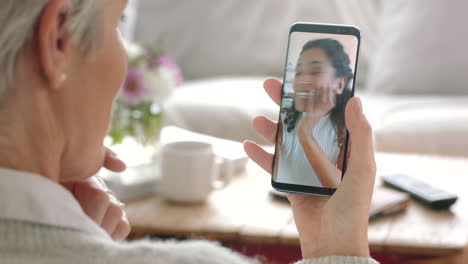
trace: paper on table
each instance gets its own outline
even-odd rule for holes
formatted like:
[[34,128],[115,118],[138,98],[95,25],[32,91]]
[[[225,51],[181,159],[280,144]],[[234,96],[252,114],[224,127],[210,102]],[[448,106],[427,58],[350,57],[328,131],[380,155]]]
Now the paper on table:
[[385,187],[381,186],[377,186],[374,191],[370,208],[369,215],[370,220],[372,220],[391,215],[399,213],[405,211],[408,206],[410,202],[410,197],[408,194],[401,192]]

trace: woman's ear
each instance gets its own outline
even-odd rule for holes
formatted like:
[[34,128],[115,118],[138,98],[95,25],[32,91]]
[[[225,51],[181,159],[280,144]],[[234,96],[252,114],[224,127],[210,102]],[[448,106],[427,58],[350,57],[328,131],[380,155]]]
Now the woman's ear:
[[42,12],[39,18],[35,37],[38,44],[37,49],[39,61],[39,66],[43,75],[44,80],[48,85],[48,87],[55,90],[61,88],[67,74],[66,70],[69,59],[70,36],[66,26],[69,19],[72,7],[70,0],[50,0]]
[[345,86],[346,84],[347,78],[343,77],[339,77],[341,78],[338,78],[337,91],[336,89],[337,94],[342,94]]

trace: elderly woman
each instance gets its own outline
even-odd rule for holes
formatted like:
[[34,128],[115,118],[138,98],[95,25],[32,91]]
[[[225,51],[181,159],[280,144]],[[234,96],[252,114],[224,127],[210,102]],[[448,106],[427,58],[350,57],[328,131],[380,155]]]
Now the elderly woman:
[[[93,175],[103,166],[116,171],[125,170],[125,165],[101,143],[108,129],[113,101],[126,74],[126,58],[117,27],[127,0],[3,0],[0,15],[1,28],[0,35],[0,81],[0,259],[2,263],[249,263],[253,261],[212,243],[200,241],[176,242],[157,242],[143,241],[130,243],[117,241],[128,236],[130,228],[120,204]],[[347,110],[348,126],[354,143],[348,173],[332,199],[299,195],[289,195],[299,231],[303,256],[303,263],[375,263],[370,259],[367,241],[367,215],[375,171],[370,127],[363,115],[359,100],[351,100]],[[272,156],[252,142],[245,142],[245,148],[250,157],[266,170],[271,169]],[[272,141],[276,132],[276,124],[260,116],[253,124],[261,134]],[[269,78],[264,87],[277,103],[281,93],[281,82]],[[329,257],[333,255],[350,257]]]

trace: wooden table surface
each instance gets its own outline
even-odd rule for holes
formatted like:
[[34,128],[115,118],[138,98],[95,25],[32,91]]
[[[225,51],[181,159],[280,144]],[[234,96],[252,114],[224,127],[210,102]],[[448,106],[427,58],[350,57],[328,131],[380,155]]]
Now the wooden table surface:
[[[209,200],[203,204],[193,205],[173,204],[155,196],[127,203],[126,209],[132,228],[132,235],[154,234],[164,236],[202,237],[206,239],[273,244],[278,245],[299,245],[298,234],[293,220],[291,208],[287,203],[275,200],[269,196],[270,184],[270,176],[250,161],[245,172],[236,176],[227,188],[213,192]],[[450,211],[433,211],[422,206],[416,202],[412,202],[405,213],[371,222],[369,228],[369,240],[371,251],[379,253],[425,256],[440,256],[458,260],[465,257],[468,244],[468,175],[468,159],[459,159],[425,156],[381,153],[377,155],[378,175],[394,173],[408,173],[438,186],[449,189],[459,195],[459,199]],[[376,184],[381,184],[378,179]]]

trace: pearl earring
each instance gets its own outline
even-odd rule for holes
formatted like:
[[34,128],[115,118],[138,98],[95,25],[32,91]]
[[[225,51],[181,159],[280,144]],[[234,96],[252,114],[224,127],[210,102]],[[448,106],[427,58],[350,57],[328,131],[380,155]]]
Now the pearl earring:
[[66,75],[68,74],[62,73],[60,76],[60,80],[59,78],[60,83],[62,83],[66,81],[68,76]]

